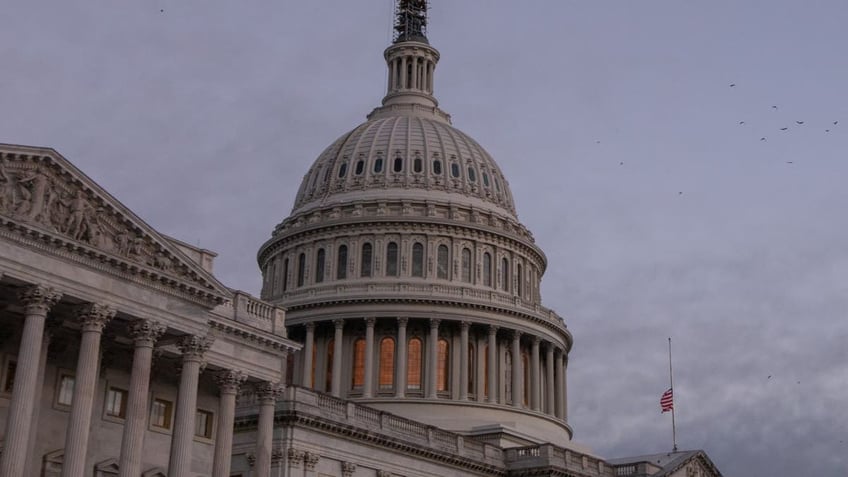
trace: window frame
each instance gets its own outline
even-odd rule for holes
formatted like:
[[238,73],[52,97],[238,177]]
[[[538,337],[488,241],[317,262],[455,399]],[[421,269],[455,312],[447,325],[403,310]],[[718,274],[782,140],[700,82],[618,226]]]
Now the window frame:
[[[56,383],[54,391],[53,407],[58,410],[65,411],[70,411],[73,401],[73,397],[75,385],[75,372],[71,370],[63,368],[57,369]],[[60,400],[63,392],[62,386],[65,377],[72,378],[73,382],[71,390],[71,400],[67,403]]]
[[[195,441],[206,442],[213,442],[215,435],[215,427],[216,421],[214,412],[208,409],[199,407],[196,409],[195,422],[195,428],[193,437]],[[200,414],[205,415],[208,429],[208,435],[203,435],[197,434]]]
[[[118,384],[107,381],[105,388],[102,415],[102,419],[108,421],[119,423],[124,423],[126,419],[127,407],[129,395],[128,387],[124,383]],[[111,402],[110,397],[110,392],[114,390],[121,392],[123,396],[121,406],[120,413],[116,415],[110,413],[110,406]]]
[[[148,429],[154,432],[165,434],[171,434],[173,431],[174,422],[176,407],[176,402],[174,398],[165,397],[164,395],[154,394],[150,400],[148,407]],[[163,402],[169,404],[165,409],[170,411],[166,414],[168,420],[168,427],[159,426],[154,420],[154,408],[158,402]]]

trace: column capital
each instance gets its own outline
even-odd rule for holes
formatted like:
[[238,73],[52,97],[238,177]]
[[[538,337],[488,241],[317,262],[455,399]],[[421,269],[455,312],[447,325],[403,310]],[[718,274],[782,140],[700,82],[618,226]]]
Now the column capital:
[[499,327],[495,325],[489,325],[488,332],[489,335],[493,336],[497,334]]
[[356,472],[357,466],[354,462],[341,462],[342,477],[350,477]]
[[320,456],[316,453],[306,451],[303,456],[305,467],[307,471],[314,471],[317,464],[320,458]]
[[365,318],[366,327],[374,327],[376,320],[376,318],[374,317],[369,317]]
[[314,331],[316,326],[315,322],[309,322],[305,324],[305,329],[308,331]]
[[272,382],[262,382],[257,386],[255,391],[260,402],[265,403],[274,403],[282,395],[284,388],[283,384]]
[[532,338],[532,344],[535,346],[539,346],[542,340],[540,339],[542,338],[537,335],[533,335]]
[[96,303],[87,303],[78,307],[76,311],[78,320],[82,326],[82,331],[90,331],[100,333],[106,325],[116,314],[116,310],[112,306]]
[[155,320],[143,319],[139,319],[130,323],[127,327],[128,333],[133,339],[136,346],[153,346],[158,339],[165,333],[166,326]]
[[46,314],[52,306],[56,304],[62,296],[62,293],[44,285],[39,284],[27,287],[20,291],[18,296],[24,305],[26,314]]
[[431,329],[434,328],[438,328],[439,324],[440,324],[441,320],[436,318],[431,318],[429,321]]
[[407,326],[409,318],[407,317],[399,317],[397,318],[398,326],[405,327]]
[[340,330],[338,329],[343,329],[345,321],[343,320],[345,319],[334,319],[333,322],[335,329]]
[[177,342],[177,346],[182,353],[184,361],[194,360],[195,361],[202,361],[205,353],[207,351],[214,341],[214,337],[208,336],[186,335]]
[[512,337],[513,341],[519,341],[523,333],[519,330],[513,330],[512,333]]
[[468,331],[471,325],[471,322],[469,321],[464,320],[460,322],[461,328],[461,330],[466,331]]
[[290,446],[287,451],[287,458],[291,467],[294,468],[300,468],[300,463],[304,460],[305,452],[294,448]]
[[216,382],[218,385],[221,394],[237,394],[241,386],[247,379],[247,375],[243,372],[239,370],[221,370],[215,377]]

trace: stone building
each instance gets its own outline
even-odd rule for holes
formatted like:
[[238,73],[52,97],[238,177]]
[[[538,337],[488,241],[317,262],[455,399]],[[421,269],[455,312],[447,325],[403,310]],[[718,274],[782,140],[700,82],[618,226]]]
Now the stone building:
[[223,285],[213,275],[214,252],[194,247],[155,231],[51,148],[0,145],[0,427],[3,431],[0,476],[360,476],[720,476],[703,451],[680,452],[607,461],[572,441],[567,409],[568,355],[574,341],[562,317],[542,305],[540,282],[548,263],[529,230],[519,222],[509,185],[495,161],[476,141],[452,126],[450,116],[438,107],[433,88],[439,53],[426,38],[426,1],[398,0],[395,41],[383,52],[388,66],[386,97],[364,122],[328,146],[305,175],[291,214],[278,225],[257,254],[263,280],[261,299]]

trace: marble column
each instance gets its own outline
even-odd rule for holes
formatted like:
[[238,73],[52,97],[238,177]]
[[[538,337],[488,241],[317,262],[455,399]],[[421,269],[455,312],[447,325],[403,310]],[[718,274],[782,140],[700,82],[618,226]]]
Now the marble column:
[[364,364],[365,368],[364,382],[363,397],[368,398],[372,397],[374,386],[374,329],[376,318],[370,317],[365,319],[366,325],[366,347]]
[[46,316],[51,307],[61,298],[61,294],[46,286],[38,285],[24,289],[18,297],[24,305],[24,325],[17,359],[15,380],[7,416],[3,451],[0,460],[0,475],[7,477],[23,477],[30,432],[33,431],[30,426],[32,416],[37,385],[38,370],[41,353]]
[[265,382],[258,387],[256,391],[259,402],[259,413],[257,425],[256,460],[253,477],[270,477],[272,454],[272,449],[274,425],[274,420],[277,398],[282,394],[283,386],[277,383]]
[[563,403],[563,388],[562,384],[563,378],[563,362],[562,360],[563,352],[560,351],[559,356],[554,357],[555,363],[555,377],[554,386],[555,392],[554,413],[556,417],[562,419],[564,416],[562,411]]
[[335,327],[334,346],[332,369],[333,377],[332,375],[331,392],[332,396],[340,397],[341,393],[341,380],[342,362],[343,358],[342,354],[343,346],[343,337],[344,319],[337,319],[333,321]]
[[26,469],[24,475],[35,475],[41,467],[42,455],[36,455],[35,450],[37,446],[38,438],[38,430],[40,416],[46,368],[50,343],[61,324],[57,322],[47,321],[43,335],[43,339],[35,394],[31,423],[31,429],[28,446]]
[[556,382],[555,378],[554,347],[552,343],[548,343],[546,347],[546,393],[545,412],[551,415],[555,415],[556,398],[555,397]]
[[540,338],[537,336],[533,336],[531,352],[531,377],[530,382],[531,390],[531,409],[535,411],[540,411],[540,385],[541,381],[540,370]]
[[405,56],[401,58],[401,76],[400,89],[406,89],[408,86],[407,81],[408,83],[408,76],[407,59]]
[[521,334],[518,330],[513,332],[512,349],[512,363],[513,367],[512,374],[512,387],[513,391],[512,396],[512,403],[514,407],[521,407],[523,403],[523,382],[522,377],[523,365],[523,361],[520,350],[520,340]]
[[460,338],[460,367],[459,371],[460,381],[460,388],[459,396],[460,400],[468,400],[468,374],[469,362],[468,357],[469,341],[469,334],[470,322],[466,321],[461,321]]
[[140,475],[141,471],[144,435],[146,430],[148,403],[148,396],[153,348],[155,343],[165,331],[166,327],[158,322],[151,320],[138,320],[131,323],[128,327],[129,335],[134,339],[134,350],[124,427],[119,460],[119,477],[135,477]]
[[[215,443],[212,477],[230,477],[231,463],[234,419],[236,399],[241,386],[247,378],[246,374],[237,370],[223,370],[216,377],[216,381],[219,387],[219,411],[217,437]],[[139,474],[135,473],[133,477]]]
[[428,374],[429,378],[429,387],[428,398],[434,399],[437,398],[438,355],[438,335],[440,320],[438,319],[430,319],[429,358]]
[[560,393],[561,397],[560,402],[560,415],[563,420],[566,421],[568,416],[567,409],[567,371],[568,359],[567,355],[564,351],[560,357],[560,365],[561,369],[560,378],[561,376]]
[[213,341],[212,337],[188,335],[179,340],[177,345],[182,353],[182,366],[177,406],[171,445],[168,475],[172,477],[189,477],[192,458],[192,451],[195,426],[197,395],[199,374],[205,352],[209,349]]
[[488,336],[488,387],[488,400],[491,404],[497,402],[497,393],[498,389],[496,375],[497,377],[497,339],[496,339],[498,327],[491,325],[490,324]]
[[306,335],[305,342],[302,353],[303,358],[302,379],[301,381],[304,387],[310,389],[314,387],[313,365],[314,343],[315,322],[310,322],[305,325],[306,331]]
[[77,318],[81,326],[81,339],[78,357],[71,408],[65,440],[64,457],[61,477],[76,477],[85,474],[86,460],[91,423],[91,417],[97,381],[100,344],[103,329],[116,313],[115,309],[109,306],[91,303],[79,307]]
[[400,398],[405,397],[406,386],[407,358],[407,337],[406,339],[408,318],[402,317],[398,318],[397,341],[397,349],[396,388],[395,396]]

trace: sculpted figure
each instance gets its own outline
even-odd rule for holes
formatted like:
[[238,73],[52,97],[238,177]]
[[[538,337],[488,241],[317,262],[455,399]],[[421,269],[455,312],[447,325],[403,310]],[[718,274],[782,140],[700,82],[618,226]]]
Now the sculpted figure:
[[0,155],[0,210],[8,210],[11,199],[10,197],[12,188],[12,179],[5,169],[5,159]]
[[82,189],[79,189],[74,197],[66,205],[69,209],[69,213],[64,225],[65,233],[77,240],[81,240],[86,234],[90,233],[90,225],[89,220],[91,207],[88,202]]
[[39,166],[38,168],[18,179],[18,185],[20,189],[22,200],[17,212],[22,215],[28,220],[33,221],[37,220],[43,223],[49,223],[49,209],[55,197],[50,187],[50,179]]

